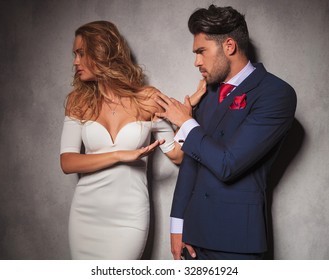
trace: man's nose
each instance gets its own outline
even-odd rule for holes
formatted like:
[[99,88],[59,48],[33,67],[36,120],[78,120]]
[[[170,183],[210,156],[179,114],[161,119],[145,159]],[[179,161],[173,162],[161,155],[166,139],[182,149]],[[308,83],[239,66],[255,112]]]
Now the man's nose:
[[194,65],[196,67],[198,67],[202,65],[202,61],[199,55],[196,55]]

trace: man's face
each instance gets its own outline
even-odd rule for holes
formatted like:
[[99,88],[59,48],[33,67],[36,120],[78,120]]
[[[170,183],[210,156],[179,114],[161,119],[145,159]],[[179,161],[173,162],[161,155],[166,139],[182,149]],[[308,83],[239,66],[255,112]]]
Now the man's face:
[[204,78],[206,79],[207,84],[212,84],[217,83],[224,82],[231,70],[230,62],[224,53],[222,45],[219,45],[216,41],[208,39],[204,33],[199,33],[194,36],[193,52],[196,54],[196,57],[194,65],[199,68],[199,70]]

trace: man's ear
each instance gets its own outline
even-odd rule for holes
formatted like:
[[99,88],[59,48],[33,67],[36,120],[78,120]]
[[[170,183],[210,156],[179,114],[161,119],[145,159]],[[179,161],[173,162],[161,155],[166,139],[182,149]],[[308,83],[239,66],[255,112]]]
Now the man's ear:
[[235,40],[230,37],[229,37],[224,41],[223,45],[223,49],[226,55],[229,56],[234,55],[237,51],[237,44]]

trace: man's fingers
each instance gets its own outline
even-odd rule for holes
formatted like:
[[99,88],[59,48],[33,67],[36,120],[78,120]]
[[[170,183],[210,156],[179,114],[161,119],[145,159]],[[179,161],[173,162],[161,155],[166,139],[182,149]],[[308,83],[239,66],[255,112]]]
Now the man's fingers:
[[166,110],[168,109],[168,105],[169,101],[167,102],[166,100],[166,102],[161,99],[161,98],[158,98],[154,99],[156,102],[157,103],[163,108]]
[[190,97],[187,95],[186,97],[185,95],[184,101],[184,105],[190,107],[191,107]]
[[204,79],[200,80],[197,88],[198,90],[203,89],[206,87],[206,81],[207,80]]
[[194,258],[196,257],[196,255],[195,251],[191,245],[187,245],[186,243],[186,247],[191,257]]
[[161,118],[166,118],[166,113],[164,112],[160,113],[162,112],[157,112],[156,111],[155,116]]
[[171,102],[170,98],[164,94],[160,92],[158,92],[157,96],[161,98],[155,98],[157,99],[161,99],[168,104]]
[[201,79],[198,85],[196,93],[201,94],[205,93],[207,84],[206,85],[206,81],[203,79],[202,81]]

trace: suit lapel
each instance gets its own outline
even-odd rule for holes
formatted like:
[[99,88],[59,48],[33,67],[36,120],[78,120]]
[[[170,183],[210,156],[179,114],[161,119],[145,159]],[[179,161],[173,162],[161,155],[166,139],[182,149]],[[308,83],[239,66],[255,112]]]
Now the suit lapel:
[[266,74],[267,73],[265,69],[262,64],[253,64],[256,68],[239,86],[235,88],[233,92],[220,103],[217,107],[210,120],[209,126],[207,127],[206,132],[208,135],[212,135],[215,130],[229,109],[230,104],[232,104],[234,97],[238,96],[246,92],[248,99],[248,93],[257,86]]
[[200,125],[206,129],[210,124],[213,115],[216,110],[218,102],[218,92],[219,86],[217,85],[215,86],[208,86],[206,95],[205,95],[203,100],[198,104],[200,105],[196,113],[196,118]]

